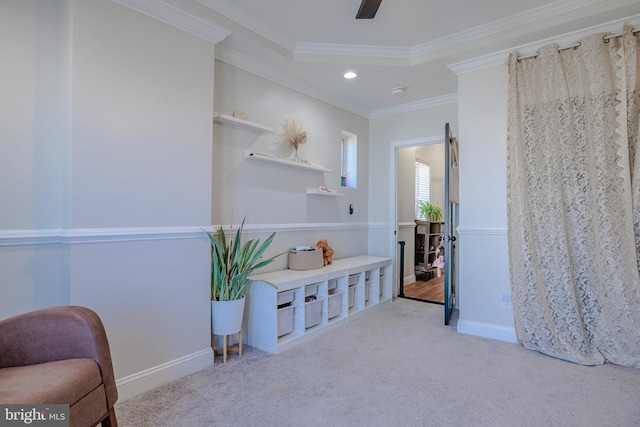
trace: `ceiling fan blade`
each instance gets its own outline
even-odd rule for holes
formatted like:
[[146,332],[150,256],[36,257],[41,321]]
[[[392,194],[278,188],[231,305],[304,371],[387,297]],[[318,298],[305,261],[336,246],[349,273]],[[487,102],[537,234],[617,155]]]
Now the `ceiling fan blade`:
[[361,4],[356,16],[356,19],[370,19],[374,18],[382,0],[362,0]]

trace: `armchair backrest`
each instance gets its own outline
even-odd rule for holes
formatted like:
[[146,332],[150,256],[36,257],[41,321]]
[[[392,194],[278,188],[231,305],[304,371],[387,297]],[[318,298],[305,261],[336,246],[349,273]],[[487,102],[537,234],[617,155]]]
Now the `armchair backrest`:
[[0,368],[31,365],[52,361],[76,358],[89,358],[95,360],[100,367],[109,407],[114,405],[117,399],[117,394],[110,350],[105,330],[101,320],[95,312],[85,307],[75,306],[58,306],[34,311],[22,314],[0,321]]

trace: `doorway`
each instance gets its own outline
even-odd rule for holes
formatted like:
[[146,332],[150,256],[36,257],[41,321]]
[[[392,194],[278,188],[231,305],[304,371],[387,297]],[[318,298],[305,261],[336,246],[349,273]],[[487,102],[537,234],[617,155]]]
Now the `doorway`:
[[444,304],[444,265],[440,264],[444,256],[444,218],[429,218],[427,213],[420,209],[417,201],[425,202],[439,210],[441,216],[444,211],[444,200],[445,149],[444,138],[406,147],[399,147],[396,151],[396,188],[397,200],[396,209],[401,236],[405,243],[405,265],[398,268],[403,270],[403,284],[398,296],[429,303]]
[[[415,281],[416,272],[414,268],[415,260],[415,235],[418,224],[415,219],[415,168],[411,167],[415,160],[415,156],[410,150],[404,151],[402,149],[438,144],[443,145],[444,161],[437,164],[444,165],[444,174],[443,185],[444,191],[442,233],[438,232],[440,237],[438,246],[443,247],[448,254],[443,270],[444,298],[444,324],[449,326],[454,313],[454,309],[458,309],[457,290],[458,266],[456,245],[459,216],[458,192],[457,188],[458,148],[457,140],[454,136],[449,123],[444,126],[444,135],[393,142],[390,145],[390,192],[391,220],[389,229],[390,235],[391,251],[396,253],[394,272],[399,284],[394,295],[404,297],[404,282],[409,284]],[[404,261],[406,252],[409,262]],[[404,251],[408,243],[409,249]]]

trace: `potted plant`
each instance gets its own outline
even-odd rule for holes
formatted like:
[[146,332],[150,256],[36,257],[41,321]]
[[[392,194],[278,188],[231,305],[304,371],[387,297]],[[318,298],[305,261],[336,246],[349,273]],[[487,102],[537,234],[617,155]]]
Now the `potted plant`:
[[216,335],[229,335],[239,332],[242,327],[245,299],[245,290],[250,282],[249,275],[256,270],[271,263],[279,254],[263,260],[262,255],[271,244],[275,235],[275,231],[261,244],[259,239],[251,239],[242,243],[243,228],[245,219],[235,233],[235,238],[227,238],[222,227],[215,233],[207,232],[211,245],[211,283],[212,333]]
[[435,221],[441,221],[443,216],[442,209],[436,205],[429,202],[428,201],[418,200],[418,206],[421,217],[425,218],[426,220]]

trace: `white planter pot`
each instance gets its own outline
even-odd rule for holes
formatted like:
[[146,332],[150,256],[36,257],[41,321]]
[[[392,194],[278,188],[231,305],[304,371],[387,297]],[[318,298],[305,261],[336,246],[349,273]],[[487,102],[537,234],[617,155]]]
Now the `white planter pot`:
[[242,299],[230,301],[211,301],[211,311],[212,333],[215,335],[230,335],[239,332],[242,328],[243,316],[246,297],[243,297]]

